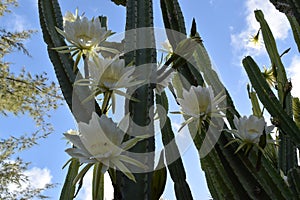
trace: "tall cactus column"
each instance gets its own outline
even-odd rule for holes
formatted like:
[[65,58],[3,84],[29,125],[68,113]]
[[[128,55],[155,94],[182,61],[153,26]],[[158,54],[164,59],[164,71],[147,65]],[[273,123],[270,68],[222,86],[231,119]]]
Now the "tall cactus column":
[[[149,74],[151,77],[156,61],[156,53],[155,48],[142,48],[150,45],[150,46],[154,47],[155,42],[154,33],[148,30],[146,31],[142,31],[138,28],[149,27],[153,27],[153,19],[152,0],[128,0],[126,6],[127,11],[126,22],[125,47],[125,58],[126,64],[133,63],[139,72],[139,68],[143,68],[142,72],[138,75],[145,80],[149,80]],[[153,117],[153,110],[150,110],[154,103],[153,89],[150,83],[145,82],[145,84],[133,91],[132,96],[139,101],[127,101],[125,110],[129,112],[134,125],[129,129],[131,133],[143,135],[144,134],[153,134],[154,130],[151,117]],[[118,172],[118,178],[121,184],[120,187],[121,199],[151,199],[151,195],[150,188],[152,176],[152,172],[147,173],[135,173],[136,182],[131,181],[123,175]],[[141,161],[148,166],[149,171],[154,168],[154,159],[151,153],[147,155],[147,152],[153,152],[155,147],[154,144],[154,137],[151,137],[139,143],[131,149],[132,152],[141,153],[145,153],[145,155]]]

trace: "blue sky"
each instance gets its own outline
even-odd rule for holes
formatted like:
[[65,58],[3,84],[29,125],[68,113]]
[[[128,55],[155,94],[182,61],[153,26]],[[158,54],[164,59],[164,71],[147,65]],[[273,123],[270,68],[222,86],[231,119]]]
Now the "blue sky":
[[[185,19],[187,30],[191,27],[192,17],[196,19],[200,35],[215,67],[228,90],[241,114],[248,115],[252,112],[246,90],[247,78],[241,64],[242,58],[246,55],[253,55],[260,66],[269,67],[270,63],[262,44],[260,48],[249,46],[249,38],[257,32],[259,26],[254,17],[253,13],[254,9],[262,9],[278,44],[279,51],[283,52],[287,48],[291,47],[290,53],[283,57],[283,62],[288,69],[289,77],[291,77],[294,88],[292,92],[294,96],[300,96],[300,68],[295,67],[300,65],[300,56],[293,41],[290,28],[284,15],[276,11],[268,1],[254,0],[247,0],[243,1],[235,0],[230,1],[216,0],[205,1],[193,0],[187,1],[179,0]],[[52,113],[51,121],[55,129],[54,133],[34,147],[22,153],[24,159],[31,162],[28,173],[41,184],[48,182],[62,184],[66,171],[61,169],[69,157],[64,151],[68,147],[62,133],[70,129],[75,129],[76,125],[72,116],[65,104]],[[49,60],[40,30],[38,16],[36,0],[20,0],[18,8],[14,9],[12,13],[0,19],[1,26],[11,30],[34,29],[39,30],[32,38],[25,43],[32,56],[31,58],[25,56],[20,53],[15,53],[6,57],[6,61],[13,62],[12,68],[16,73],[23,67],[35,74],[46,70],[51,80],[56,80],[52,66]],[[60,1],[63,15],[68,10],[74,12],[78,6],[80,13],[85,12],[85,16],[90,18],[97,15],[104,15],[108,17],[109,29],[119,33],[124,31],[125,21],[125,9],[112,3],[108,0],[75,0],[71,1]],[[187,179],[195,199],[208,199],[209,195],[199,163],[199,159],[193,145],[188,150],[182,153],[185,167],[187,172]],[[31,132],[33,127],[32,120],[25,116],[5,118],[1,116],[0,127],[0,137],[12,134]],[[158,0],[154,0],[155,27],[163,28],[162,20]],[[163,197],[169,200],[175,199],[172,183],[169,180]],[[53,199],[58,199],[61,185],[46,192]],[[88,199],[89,187],[87,180],[85,186],[78,199]],[[174,127],[178,126],[179,122],[175,122]],[[107,194],[112,193],[108,187]],[[110,200],[109,194],[106,199]]]

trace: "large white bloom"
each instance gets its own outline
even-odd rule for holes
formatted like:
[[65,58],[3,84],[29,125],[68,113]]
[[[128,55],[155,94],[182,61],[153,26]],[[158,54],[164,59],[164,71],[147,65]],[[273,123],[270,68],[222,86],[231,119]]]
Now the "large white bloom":
[[164,65],[158,69],[156,75],[157,75],[156,86],[155,90],[157,94],[161,95],[161,94],[167,86],[168,87],[172,80],[176,71],[172,68],[168,69],[166,65]]
[[212,89],[211,86],[206,87],[196,86],[198,87],[192,86],[191,87],[188,91],[184,89],[182,94],[183,98],[178,98],[177,100],[181,107],[181,113],[191,118],[184,122],[182,127],[191,122],[196,120],[202,122],[202,120],[206,120],[208,116],[209,117],[214,117],[212,116],[218,117],[222,116],[220,113],[220,109],[218,106],[218,104],[223,101],[227,97],[221,93],[216,96],[215,97]]
[[[248,147],[247,148],[245,153],[247,153],[251,148],[253,145],[257,146],[262,152],[262,150],[259,145],[260,137],[263,135],[264,131],[266,135],[267,135],[273,131],[274,127],[273,125],[269,126],[266,126],[266,123],[264,118],[262,117],[258,117],[250,114],[249,118],[245,116],[238,118],[235,115],[234,120],[234,124],[236,128],[237,129],[231,130],[228,132],[233,133],[236,138],[237,139],[232,140],[228,145],[232,143],[233,142],[239,142],[241,143],[237,150],[235,151],[237,152],[244,147]],[[272,140],[267,140],[268,143],[275,142]]]
[[274,125],[269,126],[266,126],[266,123],[263,117],[259,118],[251,114],[249,118],[245,116],[244,116],[238,119],[235,115],[234,121],[235,127],[238,129],[235,131],[233,131],[234,135],[242,140],[250,143],[254,143],[258,144],[260,137],[263,133],[264,129],[267,135],[268,134],[274,129]]
[[168,39],[165,40],[165,41],[161,43],[162,47],[162,51],[167,53],[166,57],[166,61],[167,60],[171,57],[173,53],[173,49]]
[[261,135],[262,135],[265,128],[265,123],[264,118],[259,118],[253,115],[252,115],[248,118],[245,116],[244,116],[239,119],[235,116],[234,121],[234,123],[237,129],[235,135],[241,139],[247,141],[254,143],[258,143]]
[[109,30],[106,30],[106,28],[101,26],[100,20],[98,17],[90,20],[86,17],[78,16],[78,11],[77,9],[75,15],[69,12],[67,12],[64,18],[63,27],[63,31],[56,27],[56,30],[72,45],[53,48],[62,53],[66,53],[73,52],[72,56],[77,55],[75,63],[76,67],[81,57],[84,55],[88,57],[93,57],[91,58],[97,57],[97,53],[102,50],[109,51],[114,53],[118,53],[118,51],[114,49],[104,47],[100,44],[105,41],[113,33]]
[[75,14],[74,14],[69,11],[68,10],[63,18],[63,22],[65,27],[65,25],[66,21],[71,22],[75,22],[78,17],[79,17],[78,14],[78,9],[76,9],[75,12]]
[[102,163],[102,174],[109,168],[116,168],[121,171],[129,178],[132,180],[135,180],[133,175],[123,162],[125,162],[142,168],[146,168],[145,165],[134,159],[122,154],[122,153],[131,148],[139,141],[146,137],[137,137],[129,140],[125,142],[122,142],[125,134],[111,119],[103,115],[99,118],[97,114],[94,112],[90,121],[88,124],[81,122],[78,123],[79,131],[77,133],[73,131],[63,135],[74,144],[75,148],[69,148],[65,150],[71,157],[78,158],[81,163],[95,163],[99,162]]
[[110,59],[99,59],[99,61],[97,64],[94,62],[89,62],[90,75],[93,83],[96,84],[97,90],[102,93],[105,92],[110,91],[117,90],[121,88],[127,88],[136,85],[135,78],[133,75],[134,71],[135,71],[135,67],[132,66],[128,67],[125,66],[125,60],[123,59],[119,59],[119,56],[114,57],[116,58]]
[[74,84],[85,86],[90,86],[92,91],[91,97],[97,96],[102,93],[109,93],[112,98],[112,106],[113,112],[115,109],[115,100],[114,93],[130,98],[132,98],[124,92],[119,89],[125,88],[126,89],[133,86],[138,85],[144,81],[136,81],[135,78],[136,78],[133,74],[136,68],[132,66],[128,67],[125,67],[125,63],[124,59],[119,59],[119,56],[112,59],[108,58],[104,59],[98,57],[96,63],[90,60],[88,64],[90,75],[90,79],[83,79],[79,80]]

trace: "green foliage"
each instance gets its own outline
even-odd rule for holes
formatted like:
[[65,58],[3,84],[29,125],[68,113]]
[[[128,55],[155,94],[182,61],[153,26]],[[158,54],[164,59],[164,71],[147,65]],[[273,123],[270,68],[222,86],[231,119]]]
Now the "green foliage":
[[8,31],[4,29],[0,29],[0,58],[3,58],[6,54],[11,53],[13,49],[16,49],[23,52],[25,54],[29,56],[29,53],[24,46],[22,42],[24,40],[30,37],[31,34],[35,32],[32,30],[17,32],[8,32]]
[[[42,192],[55,186],[56,185],[51,184],[47,184],[44,188],[35,188],[30,182],[28,178],[24,173],[28,168],[29,163],[24,162],[21,157],[16,157],[18,154],[18,152],[29,148],[33,145],[35,145],[37,140],[36,136],[22,136],[17,138],[13,136],[5,140],[1,139],[0,142],[0,199],[14,200],[17,199],[29,199],[36,198],[41,199],[50,198],[41,194]],[[16,186],[15,190],[9,189]]]
[[16,75],[14,73],[10,72],[9,65],[5,64],[1,66],[0,77],[0,111],[5,117],[8,113],[12,113],[15,115],[28,114],[35,120],[37,127],[41,127],[41,129],[47,133],[51,132],[52,129],[50,125],[45,121],[45,117],[49,116],[48,112],[53,109],[56,109],[59,105],[57,100],[62,98],[58,94],[58,89],[53,82],[49,85],[47,84],[48,80],[45,73],[43,74],[33,76],[27,72],[23,69],[20,74]]
[[0,17],[4,15],[5,12],[9,12],[7,13],[11,12],[11,9],[10,11],[9,6],[14,6],[14,7],[18,6],[18,1],[16,0],[1,0],[0,3]]
[[[46,73],[32,75],[24,69],[17,74],[11,72],[10,67],[11,63],[2,60],[5,56],[11,53],[16,49],[29,56],[29,53],[24,46],[22,42],[30,37],[30,35],[35,32],[31,30],[18,32],[11,32],[1,28],[0,33],[0,65],[1,69],[0,74],[0,113],[5,116],[9,113],[13,113],[14,115],[29,114],[35,121],[37,126],[46,133],[50,133],[52,129],[50,125],[44,119],[49,116],[48,112],[53,109],[55,109],[59,106],[61,98],[59,95],[58,88],[53,82],[49,83]],[[16,6],[17,1],[2,1],[3,7],[1,5],[1,9],[7,10],[9,5],[12,4]]]
[[[22,41],[29,38],[34,31],[30,30],[26,30],[18,32],[11,32],[1,27],[0,32],[0,113],[3,118],[12,114],[18,116],[29,116],[35,121],[37,130],[33,131],[33,133],[28,135],[14,136],[7,136],[4,138],[0,138],[0,199],[29,199],[36,198],[43,199],[48,198],[41,193],[55,185],[47,185],[43,188],[34,188],[27,177],[24,172],[28,169],[29,163],[25,162],[21,157],[18,157],[18,153],[35,145],[40,138],[44,138],[53,131],[51,124],[47,122],[49,116],[49,111],[57,108],[61,103],[57,86],[52,81],[50,84],[46,73],[36,74],[31,74],[25,68],[18,72],[12,72],[10,62],[4,61],[5,57],[15,50],[22,51],[25,55],[30,56]],[[10,12],[10,6],[17,6],[17,0],[0,0],[0,16]],[[8,189],[15,184],[16,190]]]

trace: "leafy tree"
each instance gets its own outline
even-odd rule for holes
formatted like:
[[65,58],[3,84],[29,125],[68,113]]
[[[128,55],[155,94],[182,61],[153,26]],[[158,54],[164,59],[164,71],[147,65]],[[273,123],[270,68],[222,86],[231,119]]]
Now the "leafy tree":
[[[41,195],[42,191],[54,185],[48,185],[44,188],[36,188],[30,185],[28,178],[24,173],[27,169],[29,163],[25,162],[17,154],[21,151],[29,148],[36,144],[38,139],[47,137],[53,130],[51,125],[47,121],[49,111],[58,107],[61,98],[58,93],[58,88],[53,82],[49,83],[46,73],[32,75],[23,68],[18,74],[13,73],[10,67],[12,63],[4,61],[4,57],[16,50],[23,52],[26,55],[31,56],[22,42],[29,38],[34,31],[32,30],[27,30],[19,32],[11,32],[0,26],[0,116],[5,117],[11,114],[16,116],[23,115],[29,115],[35,121],[37,130],[29,135],[11,136],[4,138],[0,138],[0,199],[30,199],[34,197],[43,199],[48,197]],[[0,17],[11,12],[9,8],[18,6],[17,0],[0,0]],[[16,185],[18,189],[14,190],[9,189],[11,185]]]

